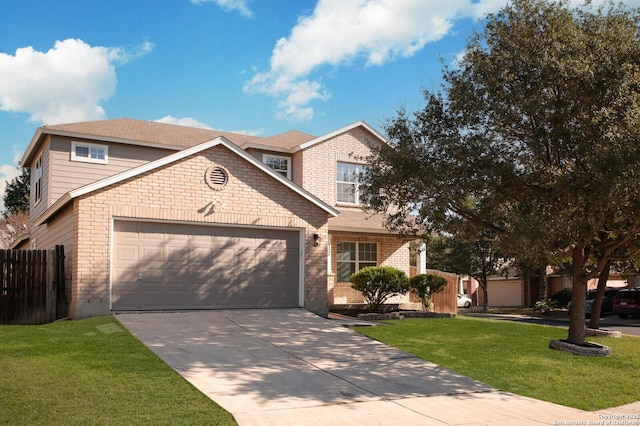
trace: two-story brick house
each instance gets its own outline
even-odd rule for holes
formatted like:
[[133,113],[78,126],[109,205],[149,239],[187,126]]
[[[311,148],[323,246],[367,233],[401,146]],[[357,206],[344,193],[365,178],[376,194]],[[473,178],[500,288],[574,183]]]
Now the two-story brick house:
[[[127,119],[118,119],[40,127],[36,132],[20,163],[32,171],[29,237],[21,247],[47,249],[62,243],[67,254],[66,271],[70,293],[70,315],[75,318],[126,310],[304,307],[323,316],[331,304],[362,303],[362,296],[351,289],[347,277],[360,268],[371,265],[393,265],[409,273],[409,243],[390,234],[383,226],[381,217],[364,213],[359,204],[356,174],[365,166],[357,159],[367,155],[373,145],[386,143],[384,137],[362,121],[318,137],[294,131],[270,137],[260,137]],[[401,296],[395,302],[408,301],[408,296]]]

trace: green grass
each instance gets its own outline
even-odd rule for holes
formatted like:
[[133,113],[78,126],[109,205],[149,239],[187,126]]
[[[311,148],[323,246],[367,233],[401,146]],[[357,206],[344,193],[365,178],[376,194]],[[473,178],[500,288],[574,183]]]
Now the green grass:
[[232,416],[183,379],[111,317],[98,317],[84,320],[62,322],[38,326],[14,326],[0,325],[0,424],[23,425],[45,424],[50,425],[111,425],[115,424],[192,425],[231,425],[236,424]]
[[633,337],[611,338],[587,338],[612,348],[612,355],[608,357],[583,357],[547,348],[551,339],[566,339],[567,331],[562,328],[467,317],[458,317],[451,319],[406,319],[402,321],[388,321],[389,326],[373,327],[356,327],[363,334],[501,390],[584,410],[598,410],[622,405],[640,400],[640,338]]

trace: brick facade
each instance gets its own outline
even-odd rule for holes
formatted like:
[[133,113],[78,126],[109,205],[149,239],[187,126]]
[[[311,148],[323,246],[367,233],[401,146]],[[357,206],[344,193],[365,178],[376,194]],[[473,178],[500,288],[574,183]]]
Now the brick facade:
[[[115,221],[120,219],[227,226],[263,227],[300,231],[305,237],[302,264],[304,271],[304,307],[324,316],[330,303],[363,303],[362,294],[351,289],[350,283],[335,283],[336,257],[332,256],[332,265],[328,265],[329,248],[325,242],[332,240],[331,253],[335,254],[337,240],[369,241],[378,243],[378,264],[397,267],[409,274],[409,244],[382,229],[372,229],[372,222],[357,225],[353,232],[330,228],[328,221],[331,209],[316,200],[288,187],[252,163],[253,159],[261,160],[264,153],[291,156],[291,178],[293,182],[338,211],[362,212],[357,205],[336,203],[336,170],[338,162],[365,164],[373,146],[384,143],[380,136],[365,123],[359,122],[316,139],[300,139],[298,146],[288,146],[278,139],[273,146],[261,144],[260,138],[235,134],[223,135],[239,147],[247,140],[257,140],[245,153],[252,156],[250,161],[224,143],[105,187],[101,186],[83,195],[74,195],[58,207],[57,202],[71,193],[62,194],[77,182],[76,189],[129,169],[202,144],[215,139],[217,132],[127,119],[58,125],[58,130],[81,133],[81,138],[110,146],[110,163],[95,173],[90,172],[94,166],[70,162],[69,155],[71,136],[56,136],[55,154],[50,153],[52,127],[38,129],[43,133],[33,151],[29,148],[23,159],[31,166],[42,151],[44,160],[43,202],[33,207],[30,227],[32,244],[37,238],[38,248],[63,242],[68,249],[68,274],[71,290],[71,314],[74,318],[108,313],[110,309],[112,253]],[[205,182],[205,171],[212,165],[222,165],[231,175],[227,186],[219,191],[212,190]],[[56,179],[68,185],[51,198],[49,185]],[[411,302],[409,295],[395,298],[392,303]],[[319,234],[321,245],[315,246],[313,234]],[[125,142],[107,142],[109,138]],[[55,164],[47,162],[51,156]]]
[[[361,293],[351,288],[351,282],[336,282],[336,276],[333,272],[337,270],[337,245],[338,241],[369,242],[376,242],[378,251],[377,256],[379,266],[392,266],[404,271],[409,277],[410,271],[409,242],[404,241],[394,236],[386,237],[357,234],[336,233],[331,235],[331,253],[334,253],[331,259],[331,271],[328,284],[328,305],[361,304],[365,302]],[[413,302],[409,293],[405,295],[399,295],[389,299],[388,303],[408,303]]]
[[[206,151],[81,197],[74,202],[75,227],[73,235],[78,247],[73,253],[74,284],[72,312],[74,317],[109,309],[111,249],[113,220],[119,218],[212,224],[225,224],[258,227],[292,228],[304,230],[306,234],[304,267],[305,271],[304,292],[305,308],[322,315],[327,314],[326,285],[326,252],[313,244],[313,233],[327,236],[327,213],[224,147],[217,146]],[[221,165],[229,171],[229,182],[223,190],[215,191],[208,187],[204,179],[206,169],[213,164]],[[214,197],[218,201],[212,214],[209,208]]]
[[360,126],[298,152],[294,157],[297,169],[294,174],[294,182],[301,186],[330,205],[340,207],[336,202],[336,168],[338,162],[365,164],[364,160],[359,158],[368,156],[371,152],[370,145],[383,143],[378,139]]
[[[347,204],[336,203],[336,189],[337,163],[341,162],[357,164],[366,164],[365,158],[370,155],[372,146],[379,145],[382,141],[363,127],[356,127],[296,153],[294,159],[298,169],[294,169],[294,181],[324,201],[340,210],[352,210],[358,206]],[[361,241],[376,242],[378,246],[378,265],[383,266],[393,266],[399,268],[409,275],[409,243],[394,236],[389,236],[365,234],[352,234],[334,233],[330,230],[331,236],[331,253],[336,253],[337,241]],[[329,305],[340,304],[352,304],[365,303],[361,293],[351,288],[351,282],[336,282],[335,274],[330,272],[327,284],[327,296]],[[409,294],[390,299],[389,303],[407,303],[412,301]],[[336,256],[334,254],[330,271],[335,271],[337,266]]]

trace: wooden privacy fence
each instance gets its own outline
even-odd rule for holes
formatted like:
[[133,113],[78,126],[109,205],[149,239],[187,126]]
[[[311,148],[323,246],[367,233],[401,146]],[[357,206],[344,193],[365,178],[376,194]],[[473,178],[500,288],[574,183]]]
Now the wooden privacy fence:
[[64,258],[64,246],[56,246],[54,250],[0,250],[0,324],[39,324],[48,323],[67,316],[67,301],[65,293]]
[[459,276],[455,274],[434,270],[428,269],[426,273],[434,274],[445,278],[448,283],[442,291],[433,295],[432,300],[434,312],[443,313],[450,313],[457,314],[457,298],[459,282]]

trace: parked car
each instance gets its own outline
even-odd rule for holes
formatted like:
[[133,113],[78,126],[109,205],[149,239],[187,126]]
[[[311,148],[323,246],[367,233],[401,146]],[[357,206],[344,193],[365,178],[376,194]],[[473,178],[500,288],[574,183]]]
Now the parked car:
[[632,288],[620,290],[614,299],[613,308],[613,312],[621,318],[625,318],[630,315],[640,315],[640,289]]
[[467,296],[462,294],[458,294],[457,297],[457,307],[469,308],[472,304],[472,300],[468,297]]
[[[602,303],[601,310],[601,314],[609,313],[613,312],[613,303],[615,297],[620,289],[608,288],[605,291]],[[586,295],[586,300],[585,313],[587,316],[591,314],[592,306],[596,294],[596,290],[589,290]],[[571,310],[571,302],[567,303],[567,308],[570,313]]]

